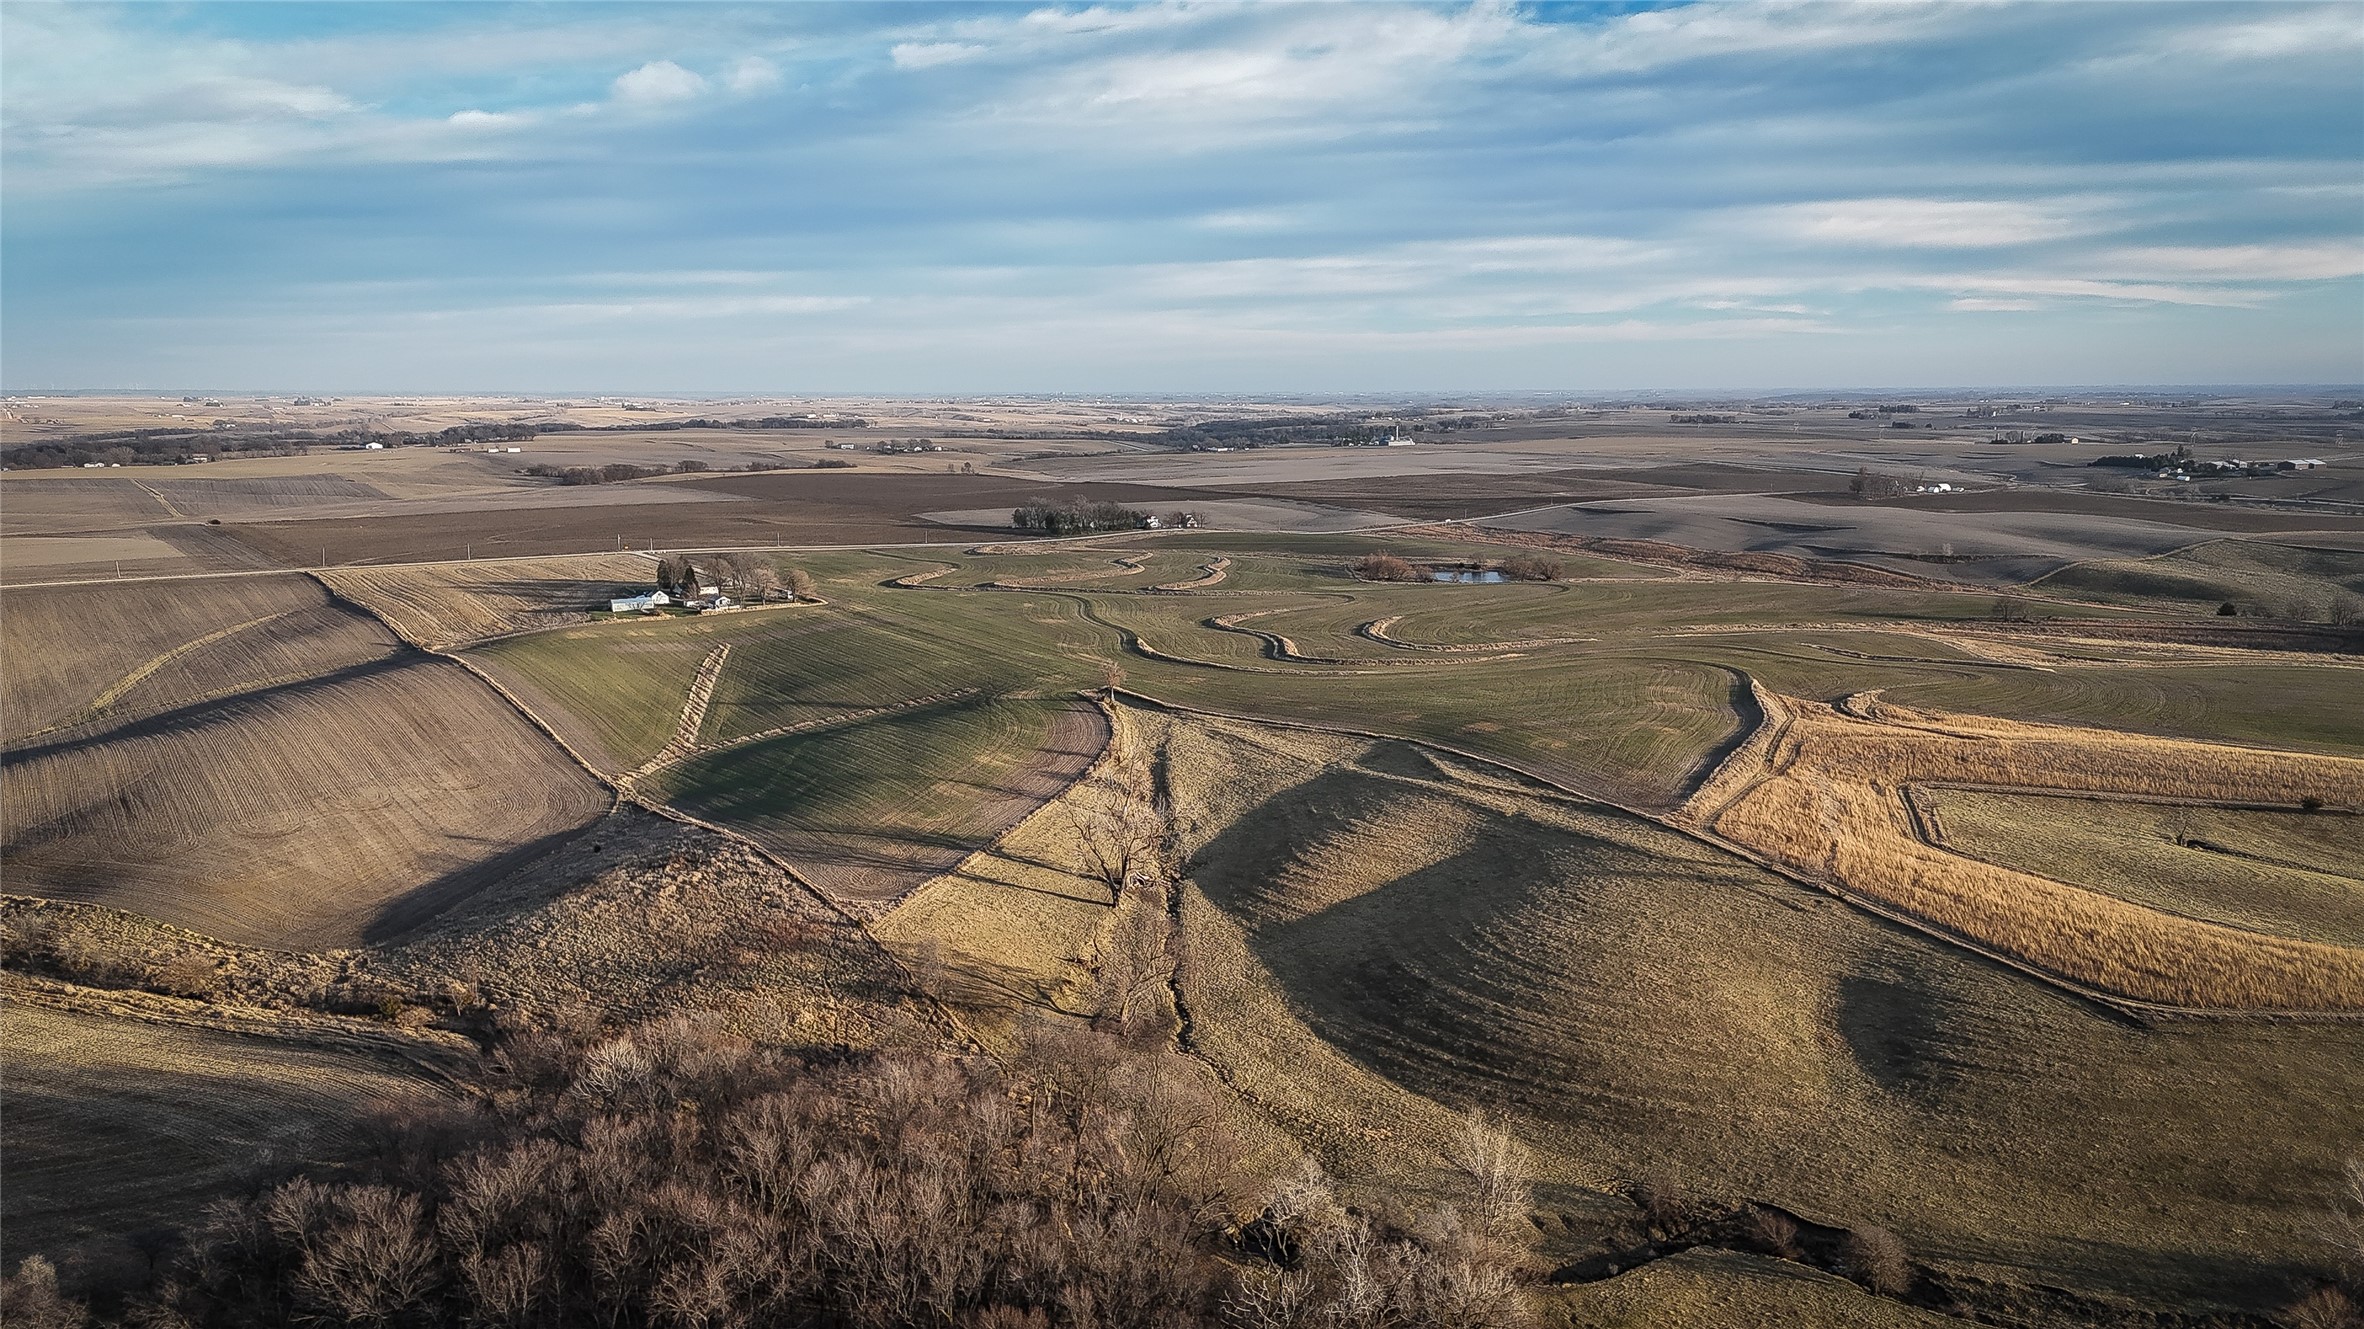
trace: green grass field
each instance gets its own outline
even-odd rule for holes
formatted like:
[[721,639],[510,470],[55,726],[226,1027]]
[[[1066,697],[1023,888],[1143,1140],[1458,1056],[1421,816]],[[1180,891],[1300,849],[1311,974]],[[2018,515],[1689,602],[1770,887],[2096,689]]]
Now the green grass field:
[[[691,676],[712,644],[733,645],[699,738],[710,744],[965,690],[988,696],[1065,692],[1113,683],[1179,703],[1271,719],[1367,729],[1469,748],[1626,803],[1669,806],[1738,729],[1732,699],[1742,671],[1780,690],[1824,699],[1881,687],[1910,704],[2331,751],[2364,747],[2364,722],[2333,703],[2353,679],[2347,670],[2202,663],[2039,672],[2006,667],[1920,629],[1984,622],[1992,596],[1749,581],[1666,580],[1664,570],[1589,559],[1581,571],[1626,574],[1619,580],[1532,586],[1370,585],[1348,575],[1350,560],[1389,543],[1371,538],[1190,535],[1016,553],[845,551],[781,558],[816,575],[830,605],[725,617],[607,624],[495,642],[476,657],[536,703],[549,705],[562,732],[621,771],[652,758],[669,740]],[[1188,576],[1212,557],[1231,558],[1225,581],[1206,594],[1145,594],[1129,587]],[[1499,547],[1407,541],[1396,547],[1419,557],[1499,557]],[[1403,649],[1358,631],[1378,619],[1397,640],[1428,646],[1491,645],[1480,652]],[[1091,577],[1017,590],[958,589],[1078,574]],[[1111,560],[1146,550],[1152,571],[1121,577]],[[950,565],[952,570],[915,588],[887,582]],[[757,814],[743,798],[721,805],[727,819]],[[816,745],[850,741],[858,726],[808,740]]]
[[693,758],[658,772],[646,784],[647,792],[697,816],[740,828],[783,853],[807,875],[833,892],[861,898],[890,898],[947,869],[1019,819],[1089,762],[1102,743],[1097,712],[1069,699],[970,696],[925,704],[837,727],[767,739]]
[[2043,591],[2122,604],[2155,605],[2208,613],[2229,602],[2246,613],[2322,620],[2335,606],[2364,606],[2364,552],[2272,544],[2246,540],[2216,540],[2149,559],[2100,561],[2070,565],[2036,581],[2035,587]]
[[2364,820],[2352,816],[2199,808],[1936,789],[1925,794],[1935,806],[1947,845],[1959,852],[2007,867],[2036,872],[2170,911],[2274,934],[2364,947]]

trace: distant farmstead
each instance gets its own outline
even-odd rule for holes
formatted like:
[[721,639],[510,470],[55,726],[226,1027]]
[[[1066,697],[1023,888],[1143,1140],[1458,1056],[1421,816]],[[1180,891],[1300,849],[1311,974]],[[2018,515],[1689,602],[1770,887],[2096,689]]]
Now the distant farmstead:
[[655,590],[631,596],[611,599],[610,611],[616,613],[626,613],[645,612],[674,603],[672,597],[662,590]]

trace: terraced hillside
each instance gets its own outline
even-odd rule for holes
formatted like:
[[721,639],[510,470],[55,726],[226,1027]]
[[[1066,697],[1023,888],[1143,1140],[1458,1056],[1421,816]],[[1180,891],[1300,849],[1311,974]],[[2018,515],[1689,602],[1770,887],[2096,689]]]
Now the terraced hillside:
[[461,667],[408,652],[378,624],[300,578],[267,577],[18,592],[4,629],[11,661],[9,714],[43,721],[0,756],[0,789],[11,890],[125,907],[244,942],[290,946],[340,945],[409,928],[552,840],[585,826],[608,806],[606,793],[515,710]]
[[[2340,1105],[2364,1087],[2364,1028],[2351,1024],[2134,1025],[2031,977],[1858,910],[1671,830],[1427,748],[1125,706],[1117,720],[1141,763],[1166,772],[1182,886],[1181,1045],[1206,1063],[1276,1137],[1308,1143],[1340,1174],[1383,1188],[1417,1183],[1466,1108],[1506,1114],[1545,1161],[1544,1227],[1567,1268],[1569,1313],[1667,1315],[1671,1323],[1911,1324],[1911,1311],[1732,1258],[1649,1262],[1633,1273],[1611,1190],[1640,1178],[1703,1203],[1755,1199],[1835,1225],[1883,1223],[1965,1297],[1981,1279],[2050,1281],[2089,1296],[2167,1297],[2186,1304],[2255,1305],[2318,1265],[2313,1225],[2350,1141]],[[878,931],[904,955],[947,965],[973,1026],[989,1031],[1040,1006],[1089,1014],[1118,912],[1060,844],[1072,820],[1057,803],[882,917]]]

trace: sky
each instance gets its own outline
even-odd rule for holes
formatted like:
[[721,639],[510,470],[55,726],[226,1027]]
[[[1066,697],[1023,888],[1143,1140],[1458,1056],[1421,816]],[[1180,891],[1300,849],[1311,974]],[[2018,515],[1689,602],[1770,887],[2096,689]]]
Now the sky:
[[0,8],[0,382],[10,391],[105,388],[427,393],[1465,393],[2364,381],[2364,4],[1281,5],[55,4],[13,0]]

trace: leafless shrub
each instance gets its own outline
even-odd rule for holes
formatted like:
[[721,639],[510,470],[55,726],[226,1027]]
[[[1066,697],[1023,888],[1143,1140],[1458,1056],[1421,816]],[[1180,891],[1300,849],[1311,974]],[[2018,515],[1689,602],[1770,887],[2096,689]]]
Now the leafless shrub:
[[1696,1208],[1681,1184],[1666,1172],[1653,1172],[1629,1184],[1627,1193],[1641,1211],[1646,1226],[1655,1233],[1670,1234],[1686,1229],[1695,1220]]
[[2364,1313],[2360,1313],[2352,1300],[2337,1288],[2325,1286],[2315,1289],[2286,1308],[2283,1313],[2283,1321],[2293,1329],[2357,1329],[2364,1324]]
[[1785,1259],[1795,1260],[1802,1254],[1799,1243],[1800,1229],[1796,1222],[1782,1213],[1759,1207],[1752,1207],[1745,1218],[1744,1229],[1748,1242],[1761,1251]]
[[87,1309],[80,1303],[63,1297],[59,1289],[56,1269],[46,1258],[34,1254],[20,1262],[16,1271],[0,1282],[0,1321],[14,1329],[78,1329],[88,1322]]
[[1116,1031],[1127,1035],[1142,1032],[1142,1021],[1162,1018],[1168,1013],[1163,1000],[1176,969],[1175,931],[1166,910],[1163,883],[1153,881],[1138,883],[1123,894],[1095,949],[1093,960],[1099,1016]]
[[1847,1271],[1867,1288],[1884,1296],[1900,1296],[1911,1289],[1915,1275],[1909,1255],[1902,1241],[1885,1227],[1866,1226],[1851,1231],[1844,1241],[1842,1255]]
[[188,953],[165,962],[157,967],[151,977],[152,985],[166,994],[192,999],[212,1001],[220,998],[226,989],[226,980],[215,960],[202,954]]
[[1558,561],[1539,555],[1516,555],[1502,561],[1499,567],[1505,577],[1512,580],[1542,582],[1556,581],[1564,570]]
[[1359,559],[1353,566],[1354,576],[1367,581],[1408,582],[1422,580],[1426,576],[1420,568],[1399,556],[1382,552],[1374,552]]
[[1470,1214],[1497,1232],[1525,1224],[1532,1202],[1532,1157],[1529,1151],[1503,1128],[1490,1121],[1482,1112],[1465,1117],[1460,1131],[1448,1147],[1447,1160],[1461,1177]]
[[2364,1158],[2351,1158],[2345,1162],[2342,1177],[2331,1208],[2326,1235],[2340,1262],[2359,1286],[2364,1286]]

